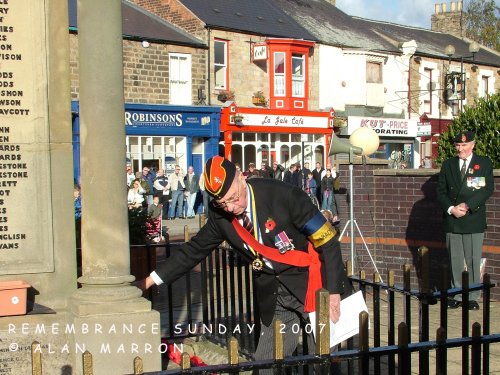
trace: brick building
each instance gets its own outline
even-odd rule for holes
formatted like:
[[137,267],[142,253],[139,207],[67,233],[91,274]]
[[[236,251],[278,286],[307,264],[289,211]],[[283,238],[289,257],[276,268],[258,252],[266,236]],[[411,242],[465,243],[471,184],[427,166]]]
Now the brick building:
[[[218,153],[220,107],[208,107],[199,89],[206,81],[207,47],[204,42],[130,2],[122,1],[123,29],[123,45],[124,93],[126,104],[127,157],[136,172],[141,170],[143,165],[154,168],[169,168],[177,163],[187,170],[188,165],[194,165],[197,173],[201,172],[204,159]],[[75,0],[69,0],[70,32],[71,89],[73,102],[73,120],[75,147],[75,180],[79,179],[78,49],[77,7]]]

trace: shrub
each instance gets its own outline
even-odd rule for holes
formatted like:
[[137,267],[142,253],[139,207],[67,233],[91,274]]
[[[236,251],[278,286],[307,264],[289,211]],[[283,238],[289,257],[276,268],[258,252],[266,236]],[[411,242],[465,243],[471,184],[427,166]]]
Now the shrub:
[[442,133],[438,140],[438,156],[437,161],[439,165],[445,160],[456,155],[456,151],[454,145],[454,138],[460,133],[464,131],[473,131],[475,134],[475,152],[479,155],[487,156],[491,159],[495,169],[500,168],[500,94],[498,93],[486,98],[477,99],[473,105],[464,107],[464,111],[459,116],[455,118],[446,131]]

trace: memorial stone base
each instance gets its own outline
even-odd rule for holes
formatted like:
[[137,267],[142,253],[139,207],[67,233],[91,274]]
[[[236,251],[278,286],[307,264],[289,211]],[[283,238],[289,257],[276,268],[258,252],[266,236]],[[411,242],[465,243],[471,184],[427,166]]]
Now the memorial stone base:
[[119,375],[134,373],[134,358],[138,356],[144,360],[144,371],[157,371],[161,369],[161,352],[167,349],[160,346],[160,317],[157,311],[144,312],[77,317],[72,313],[64,312],[19,316],[0,317],[0,374],[25,375],[32,375],[31,345],[36,340],[39,344],[34,350],[41,353],[43,374],[78,375],[83,373],[82,355],[86,350],[92,354],[94,375]]

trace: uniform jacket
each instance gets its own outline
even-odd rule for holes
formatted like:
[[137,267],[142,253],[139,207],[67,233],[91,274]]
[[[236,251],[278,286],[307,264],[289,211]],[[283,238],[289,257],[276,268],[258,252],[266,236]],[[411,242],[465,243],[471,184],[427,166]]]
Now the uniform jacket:
[[[489,158],[473,154],[465,175],[463,179],[460,176],[459,157],[454,157],[447,160],[443,163],[439,176],[437,191],[437,198],[444,212],[444,229],[445,233],[482,233],[486,228],[486,209],[485,204],[488,198],[492,195],[494,188],[493,170],[492,163]],[[458,219],[446,212],[450,206],[456,206],[464,201],[469,207],[469,212],[464,216]],[[481,177],[486,186],[478,187],[470,186]]]
[[[275,235],[284,231],[291,240],[297,251],[307,251],[308,238],[315,240],[322,265],[322,273],[323,287],[332,293],[348,294],[350,287],[343,265],[338,235],[330,225],[324,224],[326,220],[313,204],[307,195],[300,189],[272,179],[251,179],[246,182],[253,188],[260,231],[265,245],[275,248]],[[256,257],[247,249],[231,224],[232,215],[214,207],[210,203],[207,223],[190,242],[186,243],[165,262],[161,263],[155,273],[166,283],[170,283],[181,276],[208,255],[225,240],[231,244],[232,248],[250,262]],[[273,262],[273,270],[265,266],[262,271],[254,272],[254,284],[262,320],[265,325],[271,324],[276,302],[279,281],[303,303],[307,289],[308,269]]]

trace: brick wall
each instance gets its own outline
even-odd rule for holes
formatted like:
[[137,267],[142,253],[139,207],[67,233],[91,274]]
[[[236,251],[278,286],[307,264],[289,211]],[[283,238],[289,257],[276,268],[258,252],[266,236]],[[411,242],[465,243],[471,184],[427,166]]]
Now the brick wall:
[[[383,280],[386,281],[388,270],[394,270],[396,274],[396,283],[402,285],[402,267],[406,262],[412,266],[412,288],[418,288],[419,283],[418,276],[419,271],[417,251],[420,246],[428,246],[431,270],[431,287],[438,287],[440,280],[441,264],[448,264],[448,257],[442,227],[442,211],[436,199],[436,189],[439,170],[400,170],[380,169],[380,165],[364,165],[356,164],[353,169],[354,183],[354,216]],[[487,258],[486,272],[490,274],[493,282],[500,282],[500,170],[495,172],[495,191],[487,204],[487,212],[488,228],[485,234],[483,257]],[[341,231],[349,218],[349,207],[347,203],[349,199],[349,173],[347,164],[341,164],[340,169],[343,192],[339,195],[341,224]],[[359,232],[355,230],[356,244],[355,248],[359,263],[355,270],[364,269],[371,280],[374,269],[367,250],[363,246]],[[345,259],[350,258],[350,228],[348,227],[341,242]],[[494,288],[492,292],[495,299],[500,299],[500,288]]]
[[[170,99],[169,94],[169,53],[191,54],[192,72],[192,101],[196,104],[198,87],[206,85],[206,66],[207,50],[173,45],[168,45],[151,43],[148,48],[142,47],[141,43],[136,41],[123,40],[124,68],[124,89],[125,101],[131,103],[168,104]],[[78,44],[77,35],[71,33],[70,42],[70,67],[72,100],[78,100]]]
[[[269,99],[270,81],[269,83],[268,61],[256,62],[251,62],[251,42],[257,43],[264,42],[265,38],[247,34],[213,30],[211,37],[211,61],[214,62],[214,54],[213,43],[214,39],[219,39],[228,41],[229,45],[229,89],[235,91],[235,100],[238,106],[252,106],[252,95],[257,91],[263,91],[265,96]],[[212,100],[212,104],[221,105],[222,103],[217,100],[218,90],[214,89],[213,83],[210,92]],[[214,77],[214,67],[211,63],[210,70],[211,77]]]

